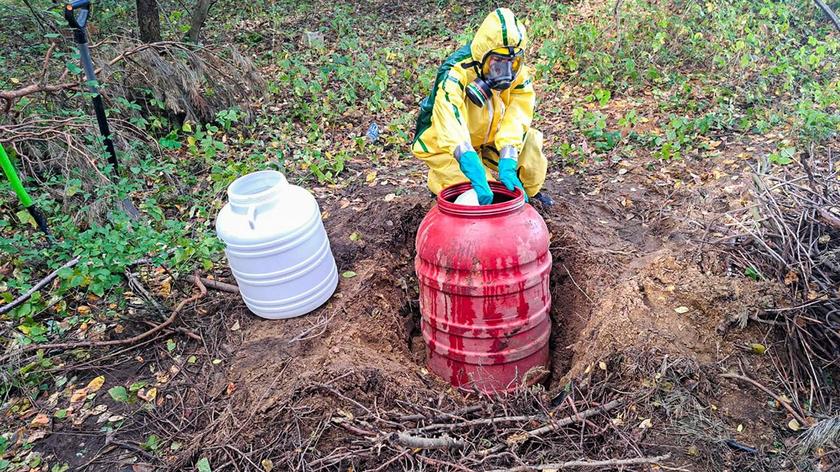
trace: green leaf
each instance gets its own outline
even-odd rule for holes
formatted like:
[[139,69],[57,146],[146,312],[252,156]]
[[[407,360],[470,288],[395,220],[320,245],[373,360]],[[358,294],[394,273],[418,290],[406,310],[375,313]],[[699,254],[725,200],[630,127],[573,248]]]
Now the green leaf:
[[176,343],[174,340],[170,339],[168,339],[166,345],[167,351],[171,353],[172,352],[173,352],[176,347]]
[[115,386],[108,390],[109,394],[113,400],[124,403],[128,402],[129,397],[125,387],[121,386]]
[[58,419],[64,419],[67,415],[67,410],[65,409],[59,409],[61,410],[57,410],[54,414],[54,417]]
[[66,65],[67,69],[73,74],[79,74],[83,71],[82,70],[79,66],[72,62],[67,62]]
[[346,271],[342,273],[342,277],[347,278],[352,278],[357,276],[357,273],[353,271]]
[[758,281],[761,277],[757,270],[753,267],[748,267],[747,269],[746,267],[744,274],[748,277],[756,281]]
[[358,241],[360,238],[360,236],[358,232],[353,232],[349,237],[350,240],[353,241]]
[[148,437],[146,441],[142,446],[145,449],[149,451],[154,451],[158,449],[160,445],[158,435],[153,434]]
[[130,387],[129,386],[129,391],[133,394],[135,393],[147,385],[147,382],[142,380],[137,382],[132,383]]
[[208,459],[203,457],[196,463],[197,470],[200,472],[212,472],[212,470]]
[[197,361],[197,357],[193,355],[192,356],[188,356],[190,357],[186,361],[190,364],[195,364]]

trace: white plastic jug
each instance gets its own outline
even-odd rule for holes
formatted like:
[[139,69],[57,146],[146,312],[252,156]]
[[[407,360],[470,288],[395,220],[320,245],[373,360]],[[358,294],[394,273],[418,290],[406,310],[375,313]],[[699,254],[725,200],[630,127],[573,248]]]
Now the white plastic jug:
[[275,171],[260,171],[239,177],[227,189],[229,201],[222,209],[216,220],[217,235],[226,245],[225,251],[233,274],[237,280],[242,298],[250,310],[258,316],[271,319],[291,318],[311,312],[327,301],[335,291],[338,281],[337,269],[322,221],[318,204],[312,194],[305,189],[288,183],[282,173]]

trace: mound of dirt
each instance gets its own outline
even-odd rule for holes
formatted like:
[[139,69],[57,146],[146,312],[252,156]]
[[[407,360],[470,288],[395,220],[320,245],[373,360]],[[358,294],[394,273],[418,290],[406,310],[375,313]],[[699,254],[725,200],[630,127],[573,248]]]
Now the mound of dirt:
[[566,375],[570,378],[577,376],[603,356],[622,351],[647,349],[670,355],[676,358],[690,358],[702,365],[717,362],[730,353],[730,349],[721,349],[722,335],[732,323],[744,326],[749,318],[777,305],[784,299],[784,294],[776,284],[740,278],[723,277],[702,272],[696,265],[677,258],[671,249],[666,248],[635,261],[618,280],[615,286],[603,289],[595,296],[597,303],[576,345],[573,367]]

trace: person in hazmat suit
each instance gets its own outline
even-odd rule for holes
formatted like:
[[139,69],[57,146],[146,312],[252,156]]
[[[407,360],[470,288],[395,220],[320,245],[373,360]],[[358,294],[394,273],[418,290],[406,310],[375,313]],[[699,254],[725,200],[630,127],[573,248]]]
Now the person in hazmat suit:
[[540,191],[546,179],[547,161],[542,149],[542,134],[531,126],[535,103],[535,95],[529,69],[524,64],[524,54],[528,41],[524,25],[516,19],[512,11],[506,8],[499,8],[490,13],[482,23],[471,42],[450,55],[437,71],[436,80],[430,95],[421,102],[412,150],[413,154],[429,165],[428,186],[435,195],[450,185],[469,181],[476,192],[480,205],[492,204],[493,195],[488,184],[492,171],[498,171],[499,179],[509,190],[520,188],[525,194],[546,205],[553,203],[549,197]]

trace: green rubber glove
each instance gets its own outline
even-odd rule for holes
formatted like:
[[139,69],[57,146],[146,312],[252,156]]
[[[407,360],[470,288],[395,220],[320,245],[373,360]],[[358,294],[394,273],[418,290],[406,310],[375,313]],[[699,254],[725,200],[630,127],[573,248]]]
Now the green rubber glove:
[[498,167],[500,181],[504,184],[507,189],[513,191],[515,188],[519,188],[523,193],[525,201],[528,202],[529,200],[528,196],[517,174],[517,166],[518,164],[516,159],[508,158],[501,158]]
[[459,162],[460,169],[471,183],[477,195],[478,199],[480,205],[487,205],[492,203],[493,199],[493,194],[489,187],[486,175],[485,169],[478,155],[474,150],[464,152],[460,157]]

